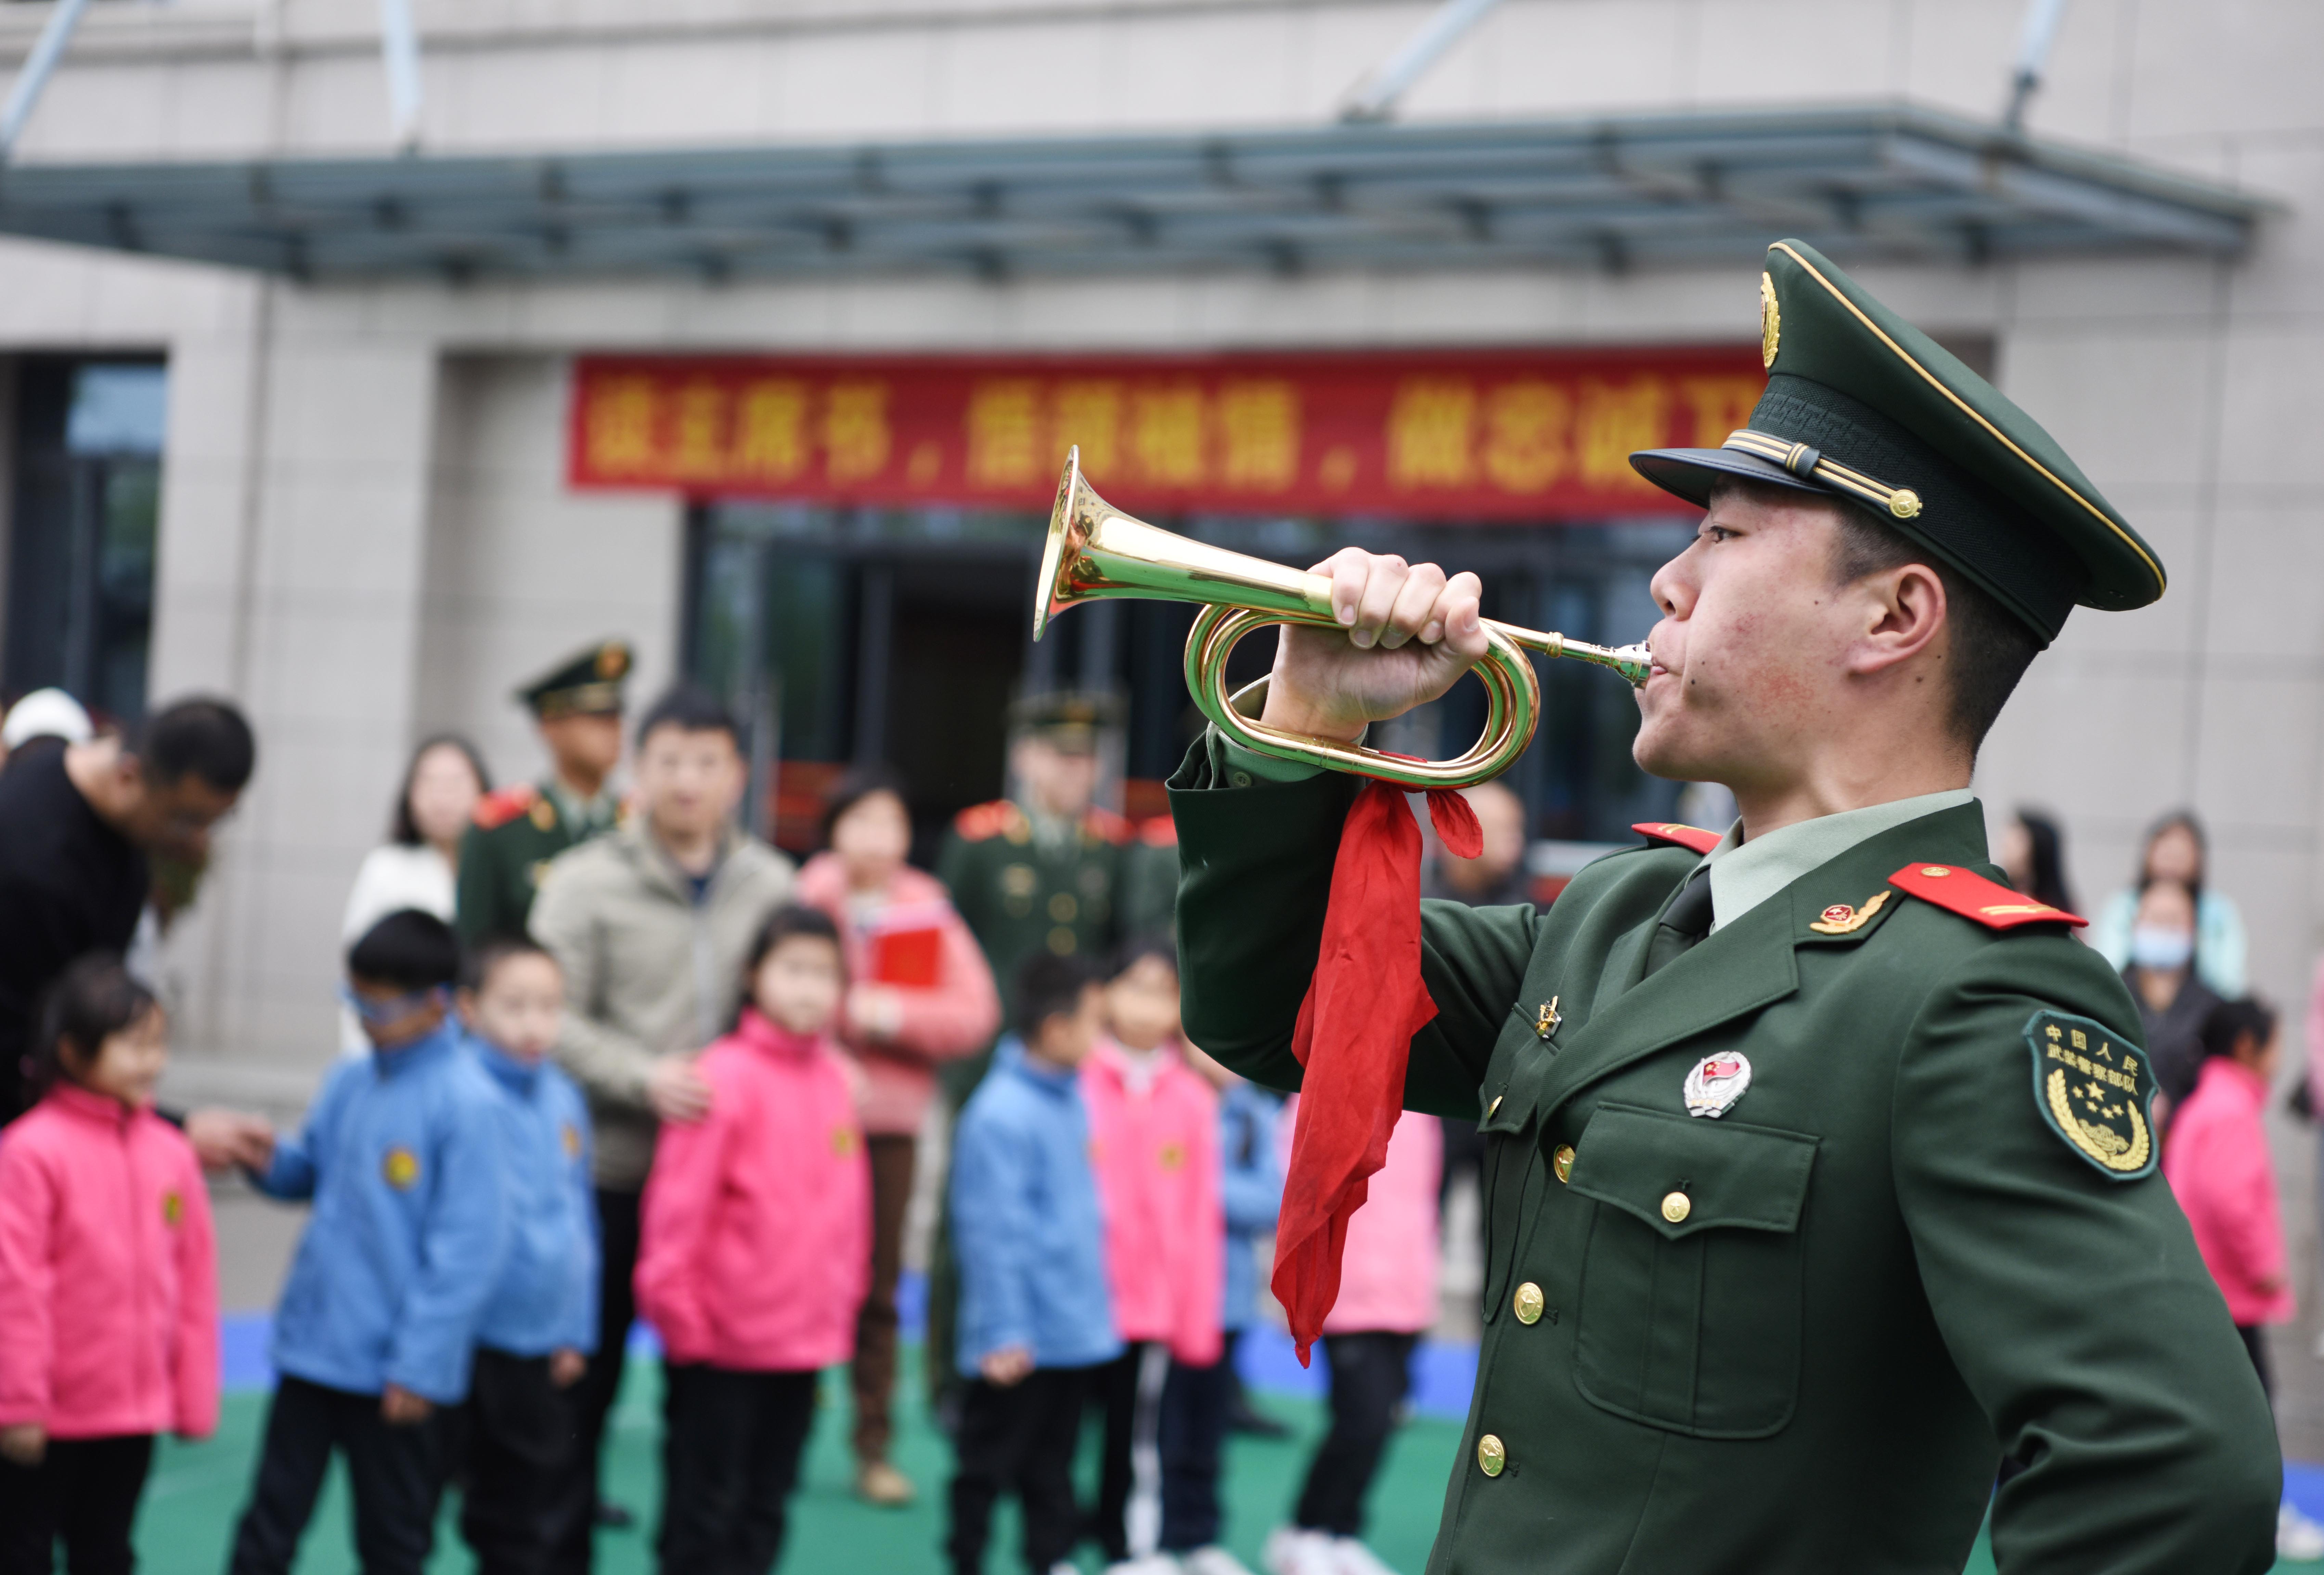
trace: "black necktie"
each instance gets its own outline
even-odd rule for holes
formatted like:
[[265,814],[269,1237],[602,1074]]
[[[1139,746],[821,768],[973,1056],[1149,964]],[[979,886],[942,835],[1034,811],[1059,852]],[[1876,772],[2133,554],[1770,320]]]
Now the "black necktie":
[[1667,907],[1650,943],[1646,973],[1650,976],[1708,935],[1714,916],[1711,880],[1708,865],[1699,866]]

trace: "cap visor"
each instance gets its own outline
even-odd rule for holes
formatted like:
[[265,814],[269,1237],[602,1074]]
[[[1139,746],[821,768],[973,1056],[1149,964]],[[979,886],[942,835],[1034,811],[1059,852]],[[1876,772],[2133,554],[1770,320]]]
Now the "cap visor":
[[1708,507],[1712,487],[1721,479],[1747,480],[1826,496],[1837,495],[1829,488],[1797,476],[1774,462],[1740,451],[1715,448],[1637,450],[1628,456],[1633,468],[1652,484],[1697,506]]

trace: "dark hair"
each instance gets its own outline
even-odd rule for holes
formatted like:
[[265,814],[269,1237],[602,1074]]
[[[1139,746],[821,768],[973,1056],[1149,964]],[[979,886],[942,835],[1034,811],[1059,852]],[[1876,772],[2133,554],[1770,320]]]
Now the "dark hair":
[[119,953],[93,951],[76,959],[59,975],[42,998],[37,1055],[30,1070],[31,1092],[43,1093],[61,1076],[70,1080],[73,1074],[62,1058],[63,1046],[69,1044],[76,1058],[85,1064],[97,1055],[106,1038],[134,1025],[159,1003],[153,992],[129,972]]
[[450,926],[435,916],[413,907],[391,912],[374,924],[346,952],[346,970],[351,978],[363,982],[390,985],[411,991],[453,985],[460,977],[462,962],[459,943]]
[[768,956],[785,940],[804,936],[816,938],[840,947],[840,935],[835,921],[821,909],[789,902],[772,910],[753,936],[742,969],[743,994],[748,995],[751,978]]
[[1169,933],[1159,931],[1127,939],[1114,953],[1105,974],[1109,981],[1119,979],[1142,961],[1151,958],[1160,961],[1176,974],[1179,971],[1178,950],[1175,940]]
[[2061,831],[2053,818],[2040,812],[2020,806],[2015,815],[2027,834],[2032,850],[2031,889],[2026,893],[2037,901],[2067,912],[2074,911],[2064,873]]
[[893,767],[884,764],[870,764],[851,769],[834,784],[822,813],[819,828],[822,843],[828,848],[837,821],[864,799],[877,793],[890,793],[909,813],[909,796],[904,777]]
[[1052,1017],[1071,1016],[1077,1011],[1084,990],[1098,981],[1094,969],[1081,956],[1038,952],[1019,967],[1015,980],[1013,1027],[1028,1045],[1038,1036],[1041,1026]]
[[2243,1039],[2246,1036],[2262,1048],[2274,1036],[2278,1016],[2273,1007],[2256,996],[2219,1002],[2210,1009],[2200,1029],[2200,1039],[2206,1056],[2231,1057]]
[[2172,828],[2183,828],[2196,843],[2198,861],[2197,873],[2192,880],[2181,881],[2200,907],[2208,865],[2208,838],[2193,810],[2181,808],[2168,812],[2151,824],[2140,843],[2135,886],[2142,894],[2154,880],[2147,870],[2154,843]]
[[2002,709],[2044,641],[1996,598],[1923,545],[1851,502],[1837,504],[1838,530],[1831,558],[1832,583],[1842,585],[1913,564],[1925,565],[1938,576],[1946,595],[1949,633],[1945,652],[1950,685],[1950,721],[1955,736],[1969,745],[1973,759]]
[[641,748],[658,728],[667,725],[689,732],[722,731],[740,748],[741,730],[731,711],[706,689],[689,681],[680,681],[658,698],[639,723],[635,737]]
[[512,935],[498,935],[466,953],[461,977],[466,988],[480,992],[486,987],[494,972],[507,961],[521,956],[535,956],[546,959],[556,966],[556,960],[547,948],[529,937]]
[[177,701],[147,718],[130,736],[131,751],[141,762],[147,780],[162,788],[174,785],[190,773],[217,791],[237,794],[245,787],[254,769],[255,740],[247,721],[232,703],[222,698],[198,696]]
[[443,746],[456,750],[467,761],[483,793],[492,790],[491,778],[478,750],[460,734],[438,733],[421,741],[410,756],[401,781],[392,819],[391,833],[392,841],[401,846],[417,847],[424,841],[410,811],[410,797],[419,764],[430,751]]

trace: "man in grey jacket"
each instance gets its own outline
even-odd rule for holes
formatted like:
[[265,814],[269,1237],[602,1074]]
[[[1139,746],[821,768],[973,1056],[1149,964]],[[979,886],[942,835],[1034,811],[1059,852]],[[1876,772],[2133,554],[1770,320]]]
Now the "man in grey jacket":
[[603,1252],[599,1349],[574,1396],[586,1467],[572,1487],[554,1568],[566,1572],[589,1569],[600,1441],[622,1377],[624,1342],[634,1312],[632,1281],[638,1249],[639,1206],[659,1122],[697,1120],[708,1110],[710,1090],[694,1068],[694,1056],[731,1025],[738,1003],[742,961],[755,931],[792,890],[793,865],[782,853],[739,831],[733,822],[748,778],[733,716],[712,696],[684,684],[664,695],[643,717],[637,738],[634,809],[620,830],[561,853],[543,876],[530,928],[563,968],[567,1009],[558,1057],[587,1095],[595,1132],[595,1171]]

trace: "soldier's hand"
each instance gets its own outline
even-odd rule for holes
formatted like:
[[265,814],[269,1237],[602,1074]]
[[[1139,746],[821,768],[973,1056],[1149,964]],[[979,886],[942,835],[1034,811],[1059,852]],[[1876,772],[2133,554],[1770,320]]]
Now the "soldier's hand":
[[1478,611],[1481,587],[1476,576],[1465,572],[1448,578],[1435,564],[1408,565],[1402,557],[1347,548],[1313,569],[1333,581],[1333,605],[1342,628],[1284,625],[1261,722],[1288,731],[1353,741],[1370,723],[1388,720],[1443,694],[1488,649]]
[[690,1123],[703,1119],[709,1112],[712,1102],[712,1088],[695,1068],[693,1056],[675,1054],[658,1056],[648,1075],[647,1101],[658,1117],[666,1121]]

